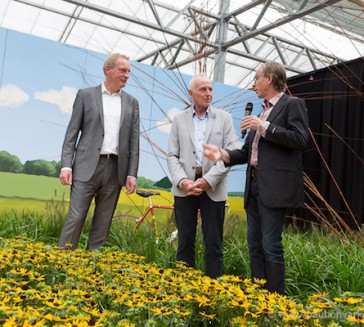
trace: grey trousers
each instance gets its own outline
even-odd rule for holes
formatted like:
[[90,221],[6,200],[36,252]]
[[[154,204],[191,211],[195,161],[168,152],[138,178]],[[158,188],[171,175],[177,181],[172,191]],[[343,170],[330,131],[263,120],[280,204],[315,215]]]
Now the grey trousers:
[[93,199],[95,200],[95,208],[92,220],[92,225],[87,246],[87,249],[94,250],[104,245],[107,240],[115,208],[118,201],[121,189],[117,176],[117,158],[100,158],[98,165],[94,174],[88,182],[83,182],[74,180],[71,187],[70,206],[67,219],[61,233],[58,245],[63,248],[76,249],[78,245],[82,229]]

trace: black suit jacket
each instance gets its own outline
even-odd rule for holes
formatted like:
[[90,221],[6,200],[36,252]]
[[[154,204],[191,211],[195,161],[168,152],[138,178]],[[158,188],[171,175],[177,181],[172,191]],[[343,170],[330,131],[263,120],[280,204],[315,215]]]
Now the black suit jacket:
[[[303,171],[303,165],[302,154],[308,143],[308,120],[306,104],[304,100],[299,98],[293,97],[283,94],[272,110],[267,119],[270,123],[265,137],[261,137],[258,146],[258,180],[259,194],[262,202],[266,207],[275,208],[293,208],[303,206],[304,198]],[[242,149],[228,150],[230,157],[230,165],[248,163],[246,184],[245,189],[245,208],[249,201],[251,178],[251,171],[250,160],[251,146],[255,135],[255,131],[251,131],[248,135],[247,139]]]

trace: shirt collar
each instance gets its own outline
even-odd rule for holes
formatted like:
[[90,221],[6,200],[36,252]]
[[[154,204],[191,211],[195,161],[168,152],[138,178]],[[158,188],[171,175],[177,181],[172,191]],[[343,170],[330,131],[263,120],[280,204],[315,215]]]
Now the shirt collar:
[[276,104],[279,100],[283,94],[283,92],[281,92],[279,93],[273,97],[268,101],[271,105],[272,106],[276,105]]
[[[101,88],[102,94],[106,94],[111,95],[111,93],[106,89],[104,81],[101,85]],[[121,95],[121,88],[118,92],[112,94],[115,95]]]
[[197,116],[197,112],[195,111],[195,107],[193,104],[192,108],[193,112],[193,117],[197,117],[201,119],[208,118],[209,112],[210,112],[210,108],[211,106],[208,107],[206,111],[204,116],[201,117]]

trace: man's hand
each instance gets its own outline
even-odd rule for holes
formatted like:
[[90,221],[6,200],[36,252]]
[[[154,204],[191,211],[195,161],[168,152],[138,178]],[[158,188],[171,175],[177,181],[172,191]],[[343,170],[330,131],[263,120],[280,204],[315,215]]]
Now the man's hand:
[[210,144],[202,144],[203,148],[204,146],[204,151],[203,153],[205,157],[212,161],[217,161],[221,159],[221,154],[220,150],[217,146]]
[[72,185],[72,170],[66,169],[64,170],[62,170],[59,177],[62,185]]
[[247,129],[256,130],[258,129],[262,122],[262,121],[259,117],[255,116],[247,116],[243,118],[240,125],[240,128],[242,131]]
[[203,178],[198,178],[192,185],[192,187],[199,189],[202,189],[200,190],[205,191],[210,188],[210,186],[208,182]]
[[135,192],[137,184],[137,183],[136,179],[131,177],[127,177],[126,182],[126,194],[129,195]]
[[182,189],[188,194],[186,195],[191,195],[198,196],[202,194],[203,190],[202,188],[196,187],[198,186],[194,184],[197,183],[189,179],[184,179],[181,184]]

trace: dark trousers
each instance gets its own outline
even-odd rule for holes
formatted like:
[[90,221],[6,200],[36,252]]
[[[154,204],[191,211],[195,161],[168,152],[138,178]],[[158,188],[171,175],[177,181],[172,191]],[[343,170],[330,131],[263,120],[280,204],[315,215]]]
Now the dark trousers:
[[65,247],[74,249],[77,248],[81,232],[88,212],[93,199],[95,199],[95,209],[92,221],[92,225],[87,246],[87,249],[94,250],[104,245],[107,240],[111,224],[114,211],[120,194],[121,188],[117,178],[117,159],[112,159],[100,158],[98,165],[94,174],[88,182],[83,182],[74,180],[71,187],[70,206],[67,219],[61,233],[58,245],[61,247]]
[[206,275],[212,278],[217,278],[222,274],[223,262],[223,229],[225,214],[225,201],[217,202],[212,201],[204,191],[201,196],[175,197],[175,214],[178,231],[178,239],[177,260],[185,262],[189,267],[195,267],[195,244],[198,210],[200,210],[202,221],[202,230],[205,249],[205,269]]
[[285,284],[284,255],[282,243],[282,235],[285,213],[285,209],[268,208],[263,205],[260,199],[257,179],[259,176],[252,179],[250,196],[246,208],[248,228],[247,233],[252,278],[265,279],[267,282],[265,286],[270,292],[284,293]]

